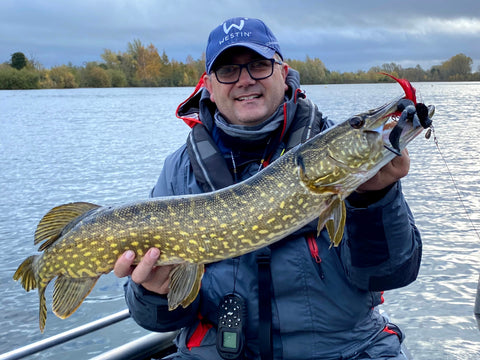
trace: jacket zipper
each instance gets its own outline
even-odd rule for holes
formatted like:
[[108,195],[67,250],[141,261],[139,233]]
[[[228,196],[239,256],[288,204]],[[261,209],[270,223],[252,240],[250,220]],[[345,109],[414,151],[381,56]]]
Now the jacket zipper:
[[313,258],[318,265],[319,273],[321,279],[324,280],[325,276],[321,265],[322,261],[321,257],[319,255],[319,251],[316,239],[314,235],[310,233],[307,237],[308,246],[309,246],[310,253]]

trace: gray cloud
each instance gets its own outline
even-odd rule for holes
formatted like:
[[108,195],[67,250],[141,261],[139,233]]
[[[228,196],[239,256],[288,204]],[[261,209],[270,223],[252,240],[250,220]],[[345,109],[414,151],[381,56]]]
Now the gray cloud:
[[320,58],[330,70],[347,71],[367,70],[372,66],[393,62],[406,67],[420,65],[425,68],[438,64],[459,53],[463,53],[474,60],[474,70],[480,63],[480,6],[477,0],[440,1],[425,0],[421,2],[410,0],[395,2],[380,0],[359,1],[355,0],[335,1],[304,0],[293,5],[291,1],[226,0],[221,2],[210,0],[201,1],[195,0],[178,1],[144,0],[133,1],[121,0],[49,0],[1,0],[0,8],[0,62],[8,61],[12,52],[21,51],[47,67],[70,63],[78,66],[87,61],[101,61],[100,55],[106,48],[116,52],[126,50],[128,42],[138,39],[147,45],[151,43],[161,52],[165,50],[168,56],[182,62],[189,55],[195,58],[201,58],[210,30],[227,18],[235,16],[246,16],[262,18],[272,29],[280,42],[286,58],[303,59],[307,56]]

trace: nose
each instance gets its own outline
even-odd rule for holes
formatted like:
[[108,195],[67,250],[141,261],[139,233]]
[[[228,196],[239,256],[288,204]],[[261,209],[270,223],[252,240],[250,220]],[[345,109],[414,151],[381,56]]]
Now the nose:
[[244,86],[250,84],[255,83],[256,79],[255,81],[250,75],[246,67],[244,67],[240,69],[240,76],[238,81],[237,84]]

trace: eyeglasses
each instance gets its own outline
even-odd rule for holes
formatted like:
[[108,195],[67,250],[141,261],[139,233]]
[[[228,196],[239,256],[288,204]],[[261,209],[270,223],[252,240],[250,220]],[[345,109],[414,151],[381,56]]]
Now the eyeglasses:
[[235,83],[239,81],[242,69],[246,68],[248,73],[252,79],[257,80],[261,80],[270,77],[273,73],[274,68],[274,64],[282,65],[282,62],[275,59],[264,59],[260,60],[255,60],[245,64],[237,64],[225,65],[221,66],[214,70],[215,75],[218,81],[223,84],[231,84]]

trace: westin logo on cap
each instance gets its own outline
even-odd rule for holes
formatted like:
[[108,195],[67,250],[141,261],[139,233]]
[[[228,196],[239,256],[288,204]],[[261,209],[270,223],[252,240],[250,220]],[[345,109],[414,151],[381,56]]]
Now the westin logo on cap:
[[[221,45],[225,43],[235,39],[239,40],[239,38],[248,38],[252,35],[252,31],[242,31],[245,25],[245,22],[243,18],[241,21],[240,19],[240,24],[238,25],[234,23],[227,27],[227,22],[223,23],[223,30],[225,34],[219,41],[219,45]],[[232,30],[232,29],[237,29],[233,31]]]
[[243,29],[244,25],[244,21],[243,18],[240,22],[240,25],[232,24],[227,28],[226,21],[223,25],[223,29],[226,35],[227,34],[228,34],[233,27],[234,29],[234,27],[240,31]]

